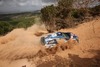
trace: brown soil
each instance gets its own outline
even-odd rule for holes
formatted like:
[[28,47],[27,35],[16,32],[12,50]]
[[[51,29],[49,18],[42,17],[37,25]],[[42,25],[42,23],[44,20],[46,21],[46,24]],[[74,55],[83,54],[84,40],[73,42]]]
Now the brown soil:
[[[76,45],[69,49],[67,49],[69,44],[63,44],[64,46],[60,46],[62,49],[58,49],[58,51],[56,48],[51,51],[49,49],[49,52],[52,52],[53,50],[53,53],[47,53],[47,52],[44,47],[40,44],[40,39],[42,34],[47,32],[42,24],[41,26],[35,25],[31,27],[26,30],[22,29],[16,29],[11,32],[5,36],[0,37],[0,67],[100,67],[100,18],[96,18],[95,20],[81,24],[75,28],[67,29],[63,29],[59,31],[66,32],[72,32],[79,36],[79,44]],[[56,53],[55,51],[56,49]],[[60,43],[62,44],[61,42]],[[64,48],[64,51],[63,49]]]

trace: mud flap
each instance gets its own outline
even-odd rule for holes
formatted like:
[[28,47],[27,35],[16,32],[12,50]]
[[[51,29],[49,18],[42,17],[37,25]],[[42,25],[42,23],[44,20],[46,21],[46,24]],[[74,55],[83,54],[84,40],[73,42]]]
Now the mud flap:
[[79,44],[79,39],[77,39],[76,40]]
[[45,38],[43,37],[41,37],[41,44],[44,45],[45,45]]

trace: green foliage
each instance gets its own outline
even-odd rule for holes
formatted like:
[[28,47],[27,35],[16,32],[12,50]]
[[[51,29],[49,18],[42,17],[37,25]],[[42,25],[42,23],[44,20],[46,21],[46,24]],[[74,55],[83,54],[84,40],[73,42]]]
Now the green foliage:
[[64,8],[68,8],[66,9],[72,8],[72,3],[73,5],[74,0],[58,0],[58,6],[60,9]]
[[79,18],[80,16],[78,15],[80,15],[78,11],[77,10],[73,10],[71,13],[71,16],[75,18]]
[[49,21],[53,20],[53,19],[56,15],[56,10],[54,6],[55,5],[50,5],[52,6],[47,6],[41,9],[42,16],[42,20],[45,21]]
[[73,9],[70,13],[72,18],[76,18],[77,19],[81,18],[85,16],[85,11],[82,9]]
[[0,35],[4,35],[5,34],[13,29],[13,26],[6,22],[0,22]]
[[[59,0],[58,5],[59,6],[55,6],[53,5],[47,6],[41,9],[42,17],[41,17],[43,22],[44,22],[45,25],[47,29],[47,30],[51,31],[49,30],[55,30],[56,29],[57,31],[57,27],[59,29],[67,27],[66,26],[65,27],[66,23],[61,21],[63,20],[64,22],[64,20],[68,15],[68,14],[72,8],[73,0]],[[59,20],[56,19],[59,18]],[[51,27],[52,25],[52,29]]]
[[[50,5],[52,6],[47,6],[41,9],[42,16],[42,20],[44,23],[47,29],[47,31],[49,27],[49,31],[60,30],[58,29],[73,27],[83,22],[80,22],[84,20],[87,19],[85,20],[89,19],[89,16],[91,19],[91,16],[100,15],[100,5],[97,6],[92,8],[88,8],[88,4],[90,4],[96,1],[94,0],[93,2],[88,0],[89,1],[84,1],[76,0],[78,1],[72,0],[58,0],[58,5],[56,6]],[[73,5],[76,5],[76,8],[73,7]],[[85,5],[85,7],[82,6]],[[82,2],[84,3],[81,3]]]
[[20,17],[16,19],[13,19],[13,23],[11,24],[13,24],[17,27],[15,28],[26,28],[34,24],[35,18],[33,17]]
[[61,9],[57,10],[60,12],[57,12],[56,17],[58,18],[65,19],[68,15],[70,11],[69,9],[63,8],[65,9]]
[[13,15],[6,15],[0,16],[0,35],[4,35],[12,30],[16,28],[27,28],[34,24],[35,22],[35,20],[36,16],[29,14],[21,14],[15,15],[17,14]]
[[58,4],[57,8],[56,8],[58,12],[57,13],[56,17],[58,17],[62,19],[65,19],[68,15],[72,8],[72,3],[73,5],[74,0],[58,0]]
[[[55,24],[54,21],[55,19],[54,18],[56,17],[56,13],[57,11],[55,6],[53,5],[49,6],[47,6],[41,9],[42,17],[41,17],[43,22],[45,25],[48,31],[49,30],[50,32],[51,28],[52,30]],[[52,29],[51,27],[52,25]]]
[[56,25],[56,30],[67,28],[65,27],[68,26],[63,19],[59,19],[55,21],[57,22],[55,23]]

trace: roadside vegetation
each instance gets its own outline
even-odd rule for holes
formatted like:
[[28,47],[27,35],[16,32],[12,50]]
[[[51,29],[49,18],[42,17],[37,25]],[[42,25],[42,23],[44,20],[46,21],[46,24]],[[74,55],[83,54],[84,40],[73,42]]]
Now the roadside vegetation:
[[86,20],[88,19],[89,20],[95,17],[96,16],[100,16],[100,4],[93,6],[94,5],[89,5],[96,1],[100,2],[97,0],[80,0],[82,1],[78,0],[58,0],[58,5],[54,6],[54,5],[47,6],[41,9],[41,15],[42,13],[41,19],[42,17],[43,24],[45,24],[46,28],[48,31],[49,32],[53,32],[53,31],[65,28],[69,28],[74,27],[81,23],[82,23]]
[[88,7],[88,5],[96,1],[100,1],[98,0],[58,0],[58,4],[56,6],[52,5],[47,6],[41,9],[41,13],[37,13],[39,11],[36,11],[36,13],[27,13],[14,14],[10,14],[0,15],[0,35],[4,35],[16,28],[24,28],[26,29],[36,23],[39,23],[35,20],[38,20],[35,18],[39,18],[40,20],[40,17],[42,21],[38,21],[45,25],[45,27],[49,33],[50,32],[57,31],[57,30],[67,28],[71,28],[77,26],[77,25],[82,23],[86,20],[90,20],[94,18],[96,16],[100,16],[100,4],[93,6],[92,4],[91,7]]
[[34,23],[35,25],[35,19],[38,18],[39,18],[39,14],[29,13],[22,13],[18,14],[10,14],[0,15],[0,35],[4,35],[16,28],[25,28],[25,29],[33,25]]

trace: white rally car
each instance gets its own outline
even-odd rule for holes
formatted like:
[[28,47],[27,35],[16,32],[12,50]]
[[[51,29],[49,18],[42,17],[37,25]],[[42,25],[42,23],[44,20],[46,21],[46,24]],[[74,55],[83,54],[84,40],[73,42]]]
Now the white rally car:
[[77,36],[74,34],[70,32],[55,32],[57,33],[53,33],[46,35],[48,36],[41,37],[41,44],[45,45],[46,48],[51,48],[57,45],[58,44],[57,40],[64,39],[64,42],[66,42],[70,39],[75,40],[78,42],[79,42],[78,36]]

